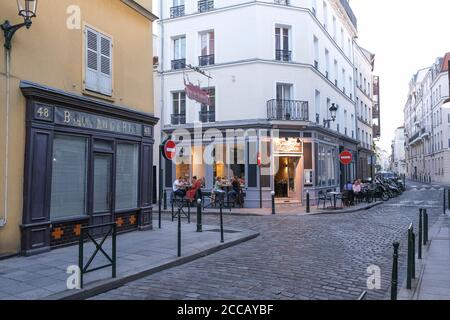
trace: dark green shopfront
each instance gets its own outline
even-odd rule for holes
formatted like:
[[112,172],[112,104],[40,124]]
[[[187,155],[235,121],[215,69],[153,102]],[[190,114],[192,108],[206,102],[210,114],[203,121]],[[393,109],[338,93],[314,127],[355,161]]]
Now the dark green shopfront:
[[152,228],[154,126],[158,119],[149,114],[134,111],[129,108],[106,103],[28,82],[21,82],[21,90],[27,100],[25,167],[23,215],[21,230],[22,254],[34,254],[78,242],[82,227],[107,223],[116,222],[118,233]]

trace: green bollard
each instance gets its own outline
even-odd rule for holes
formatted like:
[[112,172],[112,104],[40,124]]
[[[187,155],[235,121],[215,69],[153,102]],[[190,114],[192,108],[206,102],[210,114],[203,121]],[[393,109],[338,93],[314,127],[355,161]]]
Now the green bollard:
[[398,252],[400,244],[398,242],[394,242],[393,244],[394,249],[393,260],[392,276],[391,281],[391,300],[397,300],[398,284],[398,259],[399,255]]

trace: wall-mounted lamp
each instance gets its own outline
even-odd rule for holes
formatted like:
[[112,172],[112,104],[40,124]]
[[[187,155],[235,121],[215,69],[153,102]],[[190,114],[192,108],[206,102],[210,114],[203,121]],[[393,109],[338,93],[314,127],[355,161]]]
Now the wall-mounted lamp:
[[325,119],[323,120],[324,124],[324,126],[329,126],[331,122],[335,122],[335,121],[337,117],[337,112],[339,108],[339,106],[334,103],[333,103],[331,107],[329,109],[331,117],[331,119]]
[[36,17],[37,5],[37,0],[17,0],[18,14],[23,17],[24,21],[23,23],[15,25],[11,25],[7,19],[1,26],[2,30],[4,31],[5,41],[4,47],[8,50],[11,50],[11,42],[14,35],[16,31],[17,31],[23,27],[30,28],[32,24],[32,18]]

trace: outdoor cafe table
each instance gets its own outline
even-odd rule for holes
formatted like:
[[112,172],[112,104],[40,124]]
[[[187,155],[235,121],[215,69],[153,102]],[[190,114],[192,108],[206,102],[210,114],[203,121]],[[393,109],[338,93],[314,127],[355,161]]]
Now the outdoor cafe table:
[[340,192],[329,192],[328,194],[332,196],[333,196],[333,201],[334,207],[332,208],[337,209],[337,196],[342,195],[342,193]]

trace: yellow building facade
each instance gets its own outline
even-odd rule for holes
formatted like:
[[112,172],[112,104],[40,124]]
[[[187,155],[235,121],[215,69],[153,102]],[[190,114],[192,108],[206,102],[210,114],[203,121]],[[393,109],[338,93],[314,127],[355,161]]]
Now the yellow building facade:
[[[157,18],[151,13],[151,0],[39,0],[36,14],[29,29],[22,28],[15,33],[9,50],[3,46],[3,36],[0,43],[0,256],[19,253],[33,254],[76,242],[82,226],[117,221],[119,230],[124,232],[151,227],[153,126],[159,121],[153,115],[153,76],[152,21]],[[12,25],[22,23],[15,0],[0,1],[0,23],[9,20]]]

